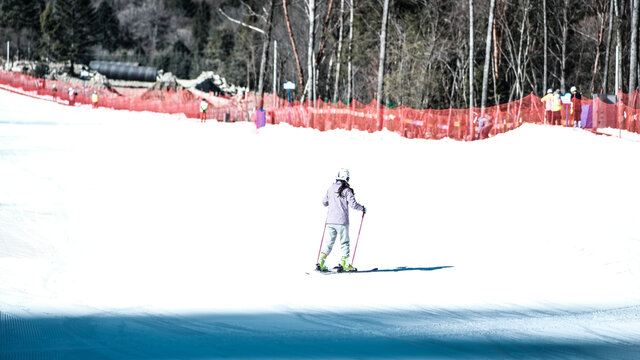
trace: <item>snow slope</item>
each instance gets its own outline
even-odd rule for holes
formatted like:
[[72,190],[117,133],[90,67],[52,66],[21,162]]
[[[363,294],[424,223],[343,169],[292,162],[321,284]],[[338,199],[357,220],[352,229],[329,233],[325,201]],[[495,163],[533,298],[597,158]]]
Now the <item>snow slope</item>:
[[[200,122],[173,116],[65,106],[0,91],[0,358],[140,359],[202,358],[516,358],[635,359],[640,351],[640,191],[640,142],[595,135],[580,130],[529,125],[484,141],[469,142],[409,140],[388,132],[318,131],[279,125],[256,130],[251,123]],[[326,212],[320,201],[340,166],[349,168],[358,201],[367,207],[354,265],[361,269],[379,267],[379,272],[331,275],[313,273]],[[351,212],[352,251],[362,213]],[[338,245],[328,259],[331,266],[339,261]]]

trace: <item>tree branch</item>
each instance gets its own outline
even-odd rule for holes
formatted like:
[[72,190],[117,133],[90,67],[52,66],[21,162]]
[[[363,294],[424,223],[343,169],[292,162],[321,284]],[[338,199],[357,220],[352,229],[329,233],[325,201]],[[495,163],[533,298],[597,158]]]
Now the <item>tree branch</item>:
[[253,30],[258,32],[264,35],[266,35],[266,32],[263,30],[253,26],[247,24],[238,20],[234,19],[229,16],[220,8],[218,8],[218,11],[229,20],[233,22],[246,27]]

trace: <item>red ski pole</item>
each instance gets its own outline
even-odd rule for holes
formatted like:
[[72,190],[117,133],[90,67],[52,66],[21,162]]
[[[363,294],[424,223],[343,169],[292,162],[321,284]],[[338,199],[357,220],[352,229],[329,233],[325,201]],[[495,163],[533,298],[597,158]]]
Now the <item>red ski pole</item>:
[[359,239],[362,226],[365,213],[366,212],[363,212],[361,220],[361,222],[357,238],[355,246],[354,251],[352,258],[351,265],[353,266],[357,249],[357,247]]
[[327,220],[325,220],[325,225],[324,225],[322,237],[320,247],[318,254],[316,263],[318,264],[319,263],[319,259],[322,248],[324,236],[325,234],[327,222]]

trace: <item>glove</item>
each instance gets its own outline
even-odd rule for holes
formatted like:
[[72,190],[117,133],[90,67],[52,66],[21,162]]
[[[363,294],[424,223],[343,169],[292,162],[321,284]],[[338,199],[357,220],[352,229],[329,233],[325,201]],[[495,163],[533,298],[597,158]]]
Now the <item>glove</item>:
[[363,205],[363,209],[362,212],[365,213],[366,213],[366,209]]

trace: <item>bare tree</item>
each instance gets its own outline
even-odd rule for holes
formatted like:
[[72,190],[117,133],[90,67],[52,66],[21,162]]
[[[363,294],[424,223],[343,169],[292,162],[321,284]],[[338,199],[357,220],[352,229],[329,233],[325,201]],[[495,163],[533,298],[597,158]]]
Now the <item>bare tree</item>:
[[564,0],[564,5],[562,8],[561,38],[561,46],[560,73],[560,89],[563,93],[565,90],[565,86],[567,59],[567,42],[569,26],[568,12],[569,8],[569,0]]
[[353,47],[353,33],[354,11],[355,0],[349,0],[350,6],[349,34],[348,49],[348,74],[347,78],[348,84],[347,98],[351,103],[353,94],[353,76],[352,69]]
[[616,19],[616,62],[615,69],[616,67],[615,76],[615,88],[616,94],[622,87],[622,57],[621,53],[622,49],[621,18],[621,9],[624,9],[624,0],[614,0],[615,13]]
[[343,35],[344,11],[344,0],[341,0],[340,10],[339,25],[339,36],[337,48],[336,59],[337,57],[336,66],[336,72],[334,81],[333,94],[333,103],[337,102],[339,98],[339,94],[338,90],[340,74],[341,66],[342,58],[341,60],[342,50]]
[[487,32],[485,46],[485,54],[483,74],[482,90],[481,105],[483,114],[486,106],[487,95],[488,91],[488,80],[489,70],[491,55],[491,43],[493,31],[495,0],[491,0],[490,3],[488,23],[487,28]]
[[602,83],[602,88],[604,93],[607,94],[607,87],[609,66],[610,54],[611,43],[613,24],[613,10],[615,6],[615,2],[610,0],[609,5],[609,9],[608,30],[606,43],[605,58],[604,73]]
[[315,70],[313,58],[314,57],[315,29],[315,9],[316,7],[315,0],[306,0],[307,9],[307,14],[309,22],[308,27],[307,69],[307,80],[302,97],[302,101],[304,101],[305,95],[311,97],[311,92],[314,82],[314,78]]
[[292,31],[291,24],[288,13],[287,0],[283,0],[283,6],[284,14],[288,32],[292,46],[294,56],[296,63],[296,67],[298,74],[298,87],[301,91],[304,86],[304,79],[298,52],[294,36]]
[[379,65],[378,72],[377,95],[377,119],[378,123],[377,126],[378,130],[382,130],[383,126],[382,102],[383,100],[383,90],[384,70],[386,42],[386,33],[388,13],[389,4],[389,0],[384,0],[383,7],[382,22],[381,26],[380,39],[380,44]]
[[639,0],[631,0],[632,2],[631,27],[630,47],[630,51],[629,82],[629,88],[628,93],[632,93],[636,90],[637,70],[636,72],[637,64],[637,55],[638,20]]
[[231,21],[246,27],[259,33],[263,36],[263,42],[258,83],[258,108],[262,110],[264,97],[263,96],[264,79],[266,74],[266,65],[269,47],[271,41],[272,23],[275,0],[270,0],[266,7],[263,8],[261,14],[257,13],[247,5],[248,10],[252,15],[256,15],[260,17],[264,23],[266,30],[256,27],[233,18],[228,15],[221,8],[217,8],[221,14]]
[[[596,52],[594,64],[592,72],[592,76],[589,89],[591,93],[595,93],[595,81],[598,74],[601,44],[602,44],[604,36],[605,19],[604,8],[604,4],[599,4],[596,2],[593,7],[595,8],[594,12],[596,13],[596,34],[595,38],[596,42]],[[605,65],[605,75],[607,70]]]
[[543,43],[544,41],[543,48],[543,92],[546,91],[548,81],[547,77],[548,69],[548,38],[547,15],[547,11],[546,0],[543,0]]
[[470,136],[473,136],[473,113],[474,101],[473,84],[474,62],[474,37],[473,0],[469,0],[469,126]]

